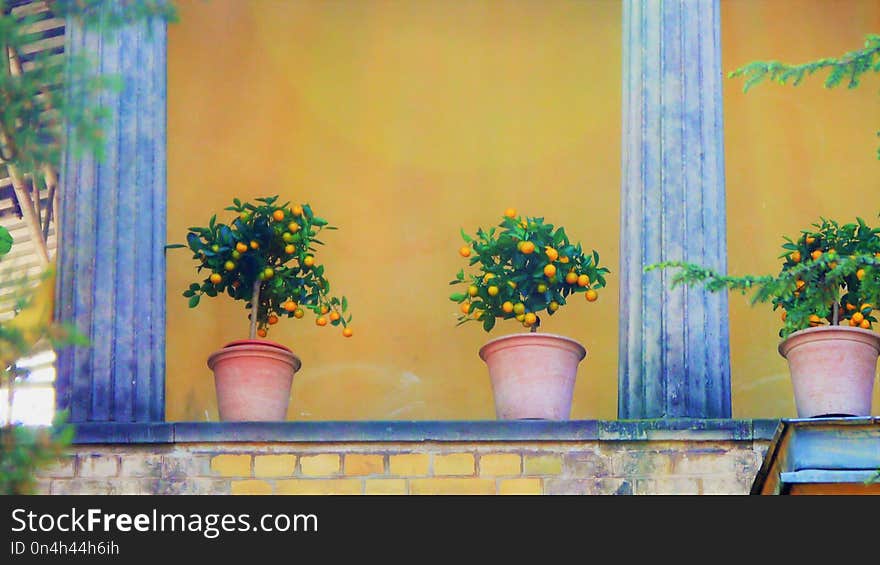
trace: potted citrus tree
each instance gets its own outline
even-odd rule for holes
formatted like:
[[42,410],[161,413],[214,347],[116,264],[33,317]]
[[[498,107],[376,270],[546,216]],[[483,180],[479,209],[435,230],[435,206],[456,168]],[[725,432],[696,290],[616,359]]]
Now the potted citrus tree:
[[249,338],[230,342],[209,357],[208,364],[214,373],[220,419],[226,421],[285,420],[293,377],[301,366],[301,359],[284,345],[265,339],[272,327],[284,318],[301,319],[307,310],[313,313],[316,325],[341,327],[342,336],[351,337],[353,332],[346,297],[338,298],[330,294],[330,284],[315,257],[316,246],[323,243],[315,237],[323,230],[335,229],[324,219],[315,215],[309,205],[277,204],[278,195],[243,203],[237,197],[227,210],[238,214],[229,224],[218,223],[215,214],[205,227],[189,227],[185,245],[172,245],[168,247],[189,247],[197,264],[197,271],[205,276],[182,292],[191,308],[197,307],[202,297],[226,296],[244,303],[249,311],[250,327]]
[[859,217],[856,222],[842,225],[835,221],[823,219],[802,232],[797,239],[784,238],[781,270],[777,276],[726,276],[694,264],[678,262],[666,262],[647,266],[646,271],[661,268],[678,268],[672,280],[673,287],[682,284],[699,284],[711,291],[737,290],[745,294],[753,292],[752,303],[770,303],[774,310],[779,310],[782,324],[778,352],[788,361],[798,417],[846,416],[867,416],[871,414],[872,393],[880,347],[880,336],[872,329],[876,321],[876,307],[880,298],[880,229],[870,227]]
[[462,268],[450,284],[465,287],[463,292],[453,293],[449,299],[459,304],[458,326],[469,322],[480,323],[486,332],[491,332],[499,320],[521,325],[527,332],[504,336],[491,340],[480,349],[479,355],[487,363],[494,397],[496,414],[499,419],[546,419],[563,420],[569,418],[577,369],[586,352],[584,346],[569,337],[539,332],[544,316],[552,316],[578,295],[587,303],[598,300],[598,289],[604,288],[607,268],[600,266],[598,252],[585,253],[580,243],[572,244],[564,229],[545,222],[541,217],[520,217],[514,209],[507,209],[500,224],[487,230],[479,228],[473,237],[461,230],[465,245],[458,251],[473,270],[468,275]]

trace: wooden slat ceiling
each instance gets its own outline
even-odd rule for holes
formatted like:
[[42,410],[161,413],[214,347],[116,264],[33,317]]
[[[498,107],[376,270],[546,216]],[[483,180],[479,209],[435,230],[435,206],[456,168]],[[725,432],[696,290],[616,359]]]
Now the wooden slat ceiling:
[[[13,187],[13,181],[7,166],[0,164],[0,225],[9,230],[13,238],[13,245],[9,254],[3,257],[0,267],[0,321],[13,317],[12,289],[9,282],[22,276],[37,277],[43,270],[37,246],[42,244],[33,235],[35,231],[28,223],[24,208],[27,204],[20,201]],[[39,20],[28,30],[33,39],[22,49],[14,55],[24,73],[34,67],[36,54],[48,54],[52,56],[63,56],[65,23],[63,19],[56,18],[44,0],[7,0],[6,9],[16,16],[33,15]],[[22,175],[21,182],[25,193],[30,200],[30,205],[39,215],[40,231],[44,231],[48,211],[55,208],[57,193],[51,198],[49,189],[44,187],[39,194],[39,203],[34,197],[33,179],[28,175]],[[54,214],[48,224],[46,246],[50,261],[54,258],[57,247]],[[50,198],[55,201],[50,207]]]

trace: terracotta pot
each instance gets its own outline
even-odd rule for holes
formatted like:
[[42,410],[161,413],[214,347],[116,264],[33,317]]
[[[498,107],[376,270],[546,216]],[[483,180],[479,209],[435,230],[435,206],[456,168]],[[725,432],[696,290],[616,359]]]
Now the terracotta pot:
[[220,421],[286,421],[292,382],[295,373],[301,366],[301,361],[291,350],[280,344],[266,340],[241,340],[231,342],[209,356],[207,365],[214,371]]
[[567,420],[570,416],[573,393],[578,365],[587,352],[579,342],[563,336],[539,333],[526,333],[506,336],[491,340],[480,349],[479,354],[488,367],[494,398],[497,419],[534,419]]
[[840,326],[823,326],[794,332],[778,345],[779,353],[788,360],[798,416],[804,418],[828,416],[867,416],[871,414],[872,393],[880,347],[880,334],[865,329]]

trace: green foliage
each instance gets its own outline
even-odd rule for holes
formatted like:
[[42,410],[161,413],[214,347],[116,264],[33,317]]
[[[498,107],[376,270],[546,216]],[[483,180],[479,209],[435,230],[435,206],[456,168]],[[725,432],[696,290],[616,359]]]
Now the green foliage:
[[316,245],[324,245],[317,237],[322,230],[336,230],[325,219],[316,215],[308,204],[290,206],[289,202],[277,204],[278,196],[256,198],[256,203],[242,202],[236,198],[227,210],[238,214],[229,224],[217,222],[216,214],[205,227],[188,227],[187,245],[175,244],[167,248],[188,247],[197,263],[197,271],[208,273],[205,278],[190,285],[183,293],[190,307],[197,307],[202,296],[214,297],[225,294],[234,299],[246,302],[246,308],[253,308],[254,290],[258,288],[256,326],[265,333],[276,317],[302,317],[304,309],[312,310],[319,323],[322,318],[330,325],[346,327],[351,320],[351,315],[346,316],[349,301],[344,297],[338,298],[330,294],[330,284],[324,273],[324,266],[315,262]]
[[72,456],[66,450],[74,436],[74,427],[66,423],[66,414],[58,413],[51,427],[34,427],[19,425],[8,425],[0,428],[0,491],[0,495],[32,494],[35,484],[35,474],[38,469],[63,460]]
[[678,269],[671,282],[673,288],[682,284],[691,285],[698,284],[710,291],[734,290],[746,294],[753,291],[751,304],[770,302],[775,310],[781,308],[783,325],[779,332],[781,338],[799,330],[826,324],[842,324],[869,329],[876,323],[875,308],[880,299],[880,228],[871,228],[859,217],[855,223],[840,225],[837,221],[822,219],[794,240],[785,236],[780,257],[784,262],[778,276],[727,276],[694,264],[679,262],[665,262],[646,266],[646,272],[657,269],[674,268]]
[[591,301],[596,299],[596,290],[606,286],[605,275],[611,271],[599,264],[599,254],[595,251],[585,253],[580,243],[573,244],[562,227],[555,227],[539,217],[520,217],[510,209],[499,225],[486,230],[479,228],[473,238],[461,230],[462,237],[466,244],[459,253],[469,258],[469,266],[479,266],[479,272],[467,275],[463,268],[449,284],[468,286],[464,292],[453,293],[449,299],[461,305],[457,325],[473,321],[480,322],[487,333],[494,328],[497,319],[513,319],[534,331],[541,325],[540,311],[552,316],[574,294],[588,293]]
[[[103,148],[102,131],[109,116],[109,109],[100,104],[99,95],[108,90],[118,90],[121,86],[118,77],[97,75],[88,56],[54,55],[48,50],[32,53],[34,58],[27,67],[6,56],[7,48],[20,55],[28,45],[40,39],[34,25],[39,22],[39,15],[8,11],[7,0],[0,0],[0,46],[3,53],[3,69],[0,73],[0,98],[3,102],[0,112],[0,159],[23,174],[33,174],[46,166],[59,169],[62,149],[69,142],[76,156],[89,154],[101,159]],[[154,17],[173,21],[177,17],[172,4],[164,0],[131,0],[124,2],[113,0],[53,0],[48,3],[58,17],[70,17],[79,22],[86,31],[109,32],[121,26]],[[65,124],[70,127],[71,139],[65,139]]]
[[[744,92],[766,80],[785,85],[790,82],[794,86],[800,84],[804,78],[820,71],[827,71],[824,87],[833,88],[845,83],[849,89],[856,88],[861,82],[862,76],[869,71],[880,72],[880,35],[871,34],[866,37],[865,48],[847,53],[837,58],[825,58],[799,65],[786,64],[775,61],[764,62],[758,61],[749,63],[729,74],[729,78],[745,77]],[[878,149],[878,159],[880,159],[880,149]]]

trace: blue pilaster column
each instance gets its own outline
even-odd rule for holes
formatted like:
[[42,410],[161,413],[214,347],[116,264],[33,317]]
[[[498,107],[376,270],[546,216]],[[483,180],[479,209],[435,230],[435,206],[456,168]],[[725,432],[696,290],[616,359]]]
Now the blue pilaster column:
[[642,272],[645,265],[668,260],[695,262],[724,272],[726,268],[726,234],[720,36],[720,8],[718,0],[623,0],[623,118],[621,232],[621,318],[619,348],[619,418],[727,418],[731,417],[727,294],[710,294],[697,287],[670,289],[671,271]]
[[106,141],[105,158],[99,162],[89,155],[78,159],[71,145],[66,146],[61,173],[56,318],[72,323],[90,339],[92,346],[61,349],[58,362],[57,405],[70,410],[71,422],[151,422],[164,420],[165,311],[166,169],[166,23],[156,20],[148,24],[132,25],[110,34],[85,33],[72,21],[67,22],[66,52],[91,57],[98,72],[122,77],[122,91],[102,94],[101,105],[110,111],[110,121],[103,134]]

